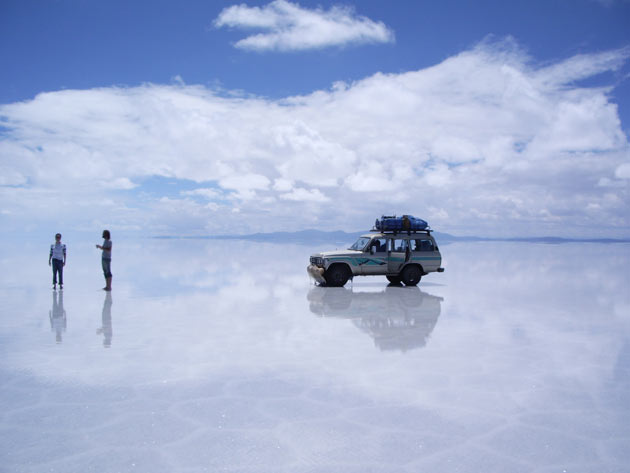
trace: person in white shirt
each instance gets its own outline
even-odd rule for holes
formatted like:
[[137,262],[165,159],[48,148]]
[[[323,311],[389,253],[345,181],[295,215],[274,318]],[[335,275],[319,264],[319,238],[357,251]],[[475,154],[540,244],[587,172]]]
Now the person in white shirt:
[[55,243],[51,245],[49,256],[49,266],[52,266],[53,274],[53,289],[56,290],[57,280],[57,274],[59,277],[59,282],[60,290],[63,290],[63,269],[66,263],[66,245],[61,243],[61,234],[57,233],[55,236]]

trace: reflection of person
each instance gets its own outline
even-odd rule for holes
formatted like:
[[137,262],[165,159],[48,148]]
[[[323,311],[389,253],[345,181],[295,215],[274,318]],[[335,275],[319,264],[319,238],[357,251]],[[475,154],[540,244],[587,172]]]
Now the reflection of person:
[[111,271],[111,261],[112,245],[110,233],[108,230],[104,230],[102,234],[104,240],[102,245],[96,245],[96,249],[97,248],[102,250],[102,266],[104,275],[106,282],[106,286],[102,289],[106,291],[111,291],[112,274]]
[[52,266],[53,276],[53,289],[56,290],[57,280],[57,274],[58,276],[60,289],[63,289],[63,268],[66,263],[66,245],[61,243],[61,234],[57,233],[55,236],[55,243],[51,245],[49,256],[49,266]]
[[53,299],[52,308],[49,312],[49,317],[52,331],[56,332],[56,341],[58,344],[62,343],[62,335],[65,331],[67,326],[66,315],[63,305],[63,293],[61,292],[57,293],[56,290],[53,294]]
[[104,348],[110,348],[113,334],[111,313],[112,299],[111,292],[107,292],[105,298],[102,311],[102,328],[97,329],[96,333],[104,335],[103,343]]

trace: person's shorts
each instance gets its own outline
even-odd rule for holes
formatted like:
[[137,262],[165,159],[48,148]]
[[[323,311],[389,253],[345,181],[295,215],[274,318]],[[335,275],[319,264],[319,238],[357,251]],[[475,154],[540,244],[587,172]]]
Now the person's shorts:
[[105,278],[109,278],[112,277],[111,268],[111,259],[102,259],[102,265],[104,276]]

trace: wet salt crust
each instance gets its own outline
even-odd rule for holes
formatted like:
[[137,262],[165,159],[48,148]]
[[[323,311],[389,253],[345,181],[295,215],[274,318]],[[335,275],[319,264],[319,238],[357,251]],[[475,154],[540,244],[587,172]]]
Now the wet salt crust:
[[2,262],[16,271],[0,275],[0,404],[0,470],[10,472],[188,472],[211,471],[248,472],[553,472],[623,472],[630,463],[630,305],[629,245],[623,244],[459,243],[441,246],[446,272],[425,277],[417,288],[388,287],[385,278],[357,278],[344,288],[314,287],[304,273],[309,254],[331,245],[293,245],[236,241],[178,240],[117,241],[113,294],[101,292],[102,278],[90,242],[73,242],[63,295],[50,291],[48,269],[28,242],[13,243],[3,249]]

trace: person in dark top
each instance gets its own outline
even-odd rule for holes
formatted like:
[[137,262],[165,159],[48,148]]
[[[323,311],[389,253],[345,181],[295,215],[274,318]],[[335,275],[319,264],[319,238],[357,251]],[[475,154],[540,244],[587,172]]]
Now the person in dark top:
[[106,286],[102,289],[106,291],[111,291],[112,276],[111,269],[111,263],[112,245],[110,233],[108,230],[104,230],[102,234],[104,241],[102,245],[96,245],[96,249],[97,248],[102,250],[102,266],[104,275],[106,282]]

